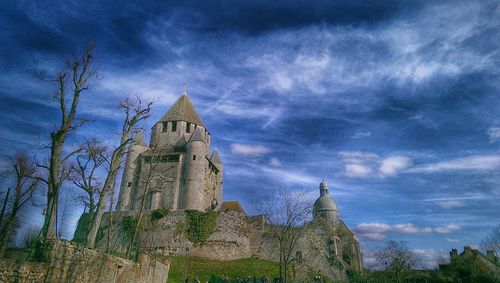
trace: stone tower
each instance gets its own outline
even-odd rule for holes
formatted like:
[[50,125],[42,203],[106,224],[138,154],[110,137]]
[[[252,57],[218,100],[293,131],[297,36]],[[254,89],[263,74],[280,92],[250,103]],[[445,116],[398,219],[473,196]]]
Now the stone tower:
[[198,210],[203,211],[217,209],[222,201],[222,178],[223,166],[219,154],[215,150],[210,156],[210,149],[211,135],[197,113],[187,94],[184,92],[172,106],[152,128],[149,146],[147,146],[142,135],[138,134],[130,145],[123,174],[117,209],[122,210],[152,210],[160,208],[172,210]]

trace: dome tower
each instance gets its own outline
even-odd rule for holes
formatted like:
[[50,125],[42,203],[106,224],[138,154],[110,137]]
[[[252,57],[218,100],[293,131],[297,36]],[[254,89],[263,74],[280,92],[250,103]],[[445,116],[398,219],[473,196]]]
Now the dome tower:
[[334,226],[338,226],[339,216],[339,212],[336,204],[334,200],[330,197],[328,185],[324,179],[320,184],[319,188],[320,190],[320,196],[315,202],[313,206],[313,216],[314,220],[321,219],[325,220]]

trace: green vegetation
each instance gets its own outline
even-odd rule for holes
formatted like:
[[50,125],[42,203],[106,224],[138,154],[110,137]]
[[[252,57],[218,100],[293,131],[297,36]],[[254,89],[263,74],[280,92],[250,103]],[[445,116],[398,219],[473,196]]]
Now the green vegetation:
[[203,212],[192,210],[187,210],[186,215],[187,225],[185,230],[187,238],[192,242],[198,244],[205,242],[210,236],[213,232],[218,215],[218,212],[212,211],[207,212]]
[[169,210],[167,209],[160,209],[162,208],[153,210],[152,214],[151,215],[151,221],[153,225],[156,225],[157,221],[165,217],[169,214]]
[[130,216],[126,216],[123,218],[123,222],[122,231],[128,235],[132,234],[133,233],[137,223],[137,221],[135,218],[135,217]]
[[[209,281],[210,277],[215,274],[220,276],[225,275],[231,278],[251,276],[266,276],[269,278],[274,278],[279,274],[278,265],[274,262],[252,258],[243,259],[231,261],[218,261],[195,257],[188,257],[187,260],[187,273],[191,283],[194,277],[197,276],[201,282]],[[184,282],[185,261],[186,257],[182,256],[171,257],[171,262],[168,283],[179,283]]]

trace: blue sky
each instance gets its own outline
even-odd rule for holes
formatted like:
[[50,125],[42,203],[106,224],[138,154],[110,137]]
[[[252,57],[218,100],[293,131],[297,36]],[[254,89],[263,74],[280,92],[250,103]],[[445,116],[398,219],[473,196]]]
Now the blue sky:
[[[182,92],[184,80],[190,97],[213,136],[213,144],[220,152],[225,165],[224,200],[239,200],[250,213],[253,201],[269,197],[274,189],[284,185],[291,190],[306,189],[313,200],[319,193],[318,186],[323,177],[328,181],[343,218],[360,238],[368,266],[373,260],[371,254],[388,239],[407,240],[430,267],[453,247],[476,245],[492,227],[499,224],[500,206],[500,116],[499,75],[500,9],[498,1],[274,1],[142,1],[138,3],[115,1],[3,1],[0,5],[1,42],[0,73],[0,132],[3,137],[0,158],[2,165],[15,150],[26,150],[43,157],[45,153],[37,149],[48,142],[49,132],[58,120],[57,106],[51,98],[53,85],[37,81],[32,74],[38,71],[54,73],[61,69],[65,59],[74,57],[88,41],[95,41],[99,79],[82,99],[80,115],[97,120],[71,137],[69,144],[75,144],[84,136],[95,136],[114,145],[121,116],[115,107],[119,99],[136,94],[159,100],[146,128],[153,125]],[[83,209],[68,200],[66,226],[71,227]],[[39,223],[40,217],[32,210],[26,214],[33,223]],[[62,233],[71,238],[72,229],[66,228]],[[74,189],[66,187],[67,195]]]

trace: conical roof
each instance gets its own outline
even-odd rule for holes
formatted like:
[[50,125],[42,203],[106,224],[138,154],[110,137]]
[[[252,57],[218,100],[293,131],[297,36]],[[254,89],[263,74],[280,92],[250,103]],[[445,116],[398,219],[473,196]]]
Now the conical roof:
[[194,141],[201,141],[205,142],[202,129],[201,127],[196,127],[195,131],[192,135],[189,141],[189,142]]
[[217,149],[215,149],[210,159],[213,162],[211,163],[218,164],[222,164],[222,162]]
[[160,120],[161,121],[184,121],[199,125],[205,127],[205,126],[188,97],[186,93],[184,92]]

